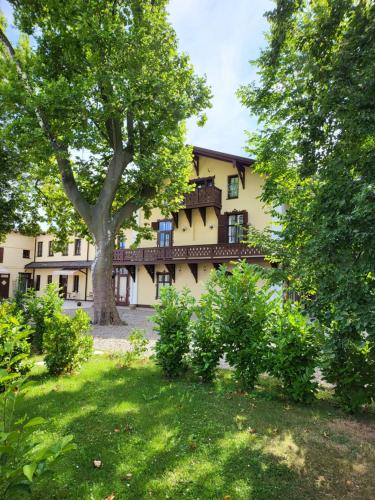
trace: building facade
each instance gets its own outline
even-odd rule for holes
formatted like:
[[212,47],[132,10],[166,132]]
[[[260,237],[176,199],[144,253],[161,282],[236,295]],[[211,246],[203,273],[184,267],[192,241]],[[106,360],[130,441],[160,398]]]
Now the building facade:
[[[140,210],[138,216],[140,226],[149,225],[153,231],[153,240],[142,240],[138,248],[130,250],[129,245],[134,241],[135,233],[128,232],[124,243],[114,250],[113,284],[116,301],[119,305],[129,305],[150,306],[157,302],[162,287],[173,285],[180,290],[187,286],[195,297],[199,297],[212,269],[222,264],[244,259],[252,263],[268,265],[258,250],[242,243],[249,223],[257,229],[263,229],[271,220],[260,200],[263,180],[253,169],[253,161],[246,158],[195,147],[190,179],[195,189],[186,195],[180,210],[165,219],[159,210],[154,210],[148,220]],[[95,247],[83,239],[74,237],[64,252],[53,252],[53,235],[43,234],[33,238],[12,232],[0,247],[0,299],[13,295],[17,286],[28,287],[33,286],[39,294],[50,281],[57,283],[66,299],[84,301],[93,299],[91,268],[95,255]]]

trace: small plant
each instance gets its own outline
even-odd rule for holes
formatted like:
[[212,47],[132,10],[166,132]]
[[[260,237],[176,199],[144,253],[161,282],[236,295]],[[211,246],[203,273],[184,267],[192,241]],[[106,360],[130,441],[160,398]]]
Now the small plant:
[[36,352],[41,353],[43,346],[43,339],[46,329],[46,320],[52,318],[57,314],[62,312],[63,300],[59,295],[59,291],[57,285],[51,282],[46,288],[42,296],[37,297],[34,290],[26,291],[24,302],[25,312],[32,324],[35,331],[32,341]]
[[30,493],[32,484],[36,478],[46,472],[52,463],[61,456],[75,447],[72,441],[72,436],[66,436],[53,442],[45,442],[41,436],[36,437],[36,432],[43,423],[47,422],[41,417],[36,417],[29,419],[25,416],[15,422],[14,416],[17,402],[27,389],[28,383],[20,373],[10,371],[20,359],[26,357],[26,353],[14,355],[17,349],[20,333],[18,332],[6,342],[0,344],[0,386],[4,389],[0,394],[0,497],[6,499],[18,498],[21,492]]
[[140,329],[133,329],[130,333],[128,340],[130,344],[131,349],[123,353],[117,353],[116,356],[120,361],[121,367],[127,368],[131,366],[134,362],[140,359],[147,351],[149,342],[145,335],[145,331]]
[[187,367],[186,356],[189,352],[190,338],[190,320],[192,315],[195,302],[189,291],[186,289],[178,293],[174,287],[166,287],[161,290],[160,304],[155,305],[156,314],[152,318],[156,324],[156,329],[159,334],[159,338],[156,344],[156,359],[166,375],[172,377],[181,374]]
[[56,375],[64,373],[70,373],[79,367],[85,361],[89,358],[92,353],[93,345],[93,339],[90,333],[90,318],[82,309],[78,309],[72,319],[68,316],[58,313],[51,318],[45,319],[46,329],[44,336],[43,349],[45,353],[45,362],[48,369],[49,373]]
[[191,327],[192,337],[191,362],[192,368],[195,374],[201,377],[203,381],[208,382],[214,379],[220,359],[223,354],[223,342],[220,333],[220,304],[219,297],[211,282],[207,283],[207,293],[202,295],[198,305],[195,309],[197,320],[193,322]]
[[318,364],[321,345],[321,335],[317,324],[310,321],[301,311],[298,305],[286,301],[283,306],[279,306],[269,318],[269,333],[267,355],[267,371],[281,381],[283,389],[287,396],[294,401],[308,403],[314,399],[318,384],[314,377],[314,372]]
[[29,339],[34,331],[24,322],[24,318],[21,312],[17,310],[15,305],[7,302],[2,302],[0,305],[0,365],[10,373],[25,374],[30,370],[31,364],[29,359],[30,351],[30,346]]

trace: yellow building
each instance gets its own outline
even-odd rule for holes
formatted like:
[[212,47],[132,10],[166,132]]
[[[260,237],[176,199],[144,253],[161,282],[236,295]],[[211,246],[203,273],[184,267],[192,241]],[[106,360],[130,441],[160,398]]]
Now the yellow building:
[[[197,298],[201,294],[211,270],[221,264],[243,259],[266,266],[262,255],[257,250],[242,243],[246,228],[249,224],[261,230],[271,221],[259,199],[263,180],[252,170],[253,161],[247,158],[195,147],[190,179],[196,188],[186,196],[180,211],[165,219],[159,210],[155,210],[147,221],[142,211],[138,212],[139,226],[150,225],[154,232],[154,240],[143,240],[137,249],[124,248],[134,241],[134,233],[129,233],[125,243],[121,243],[114,253],[113,283],[116,300],[119,305],[129,305],[150,306],[158,300],[161,287],[173,285],[180,290],[187,286]],[[33,286],[39,294],[50,281],[59,284],[66,299],[79,300],[93,300],[92,289],[91,266],[95,256],[95,248],[83,239],[73,237],[65,252],[53,253],[53,236],[48,234],[39,235],[34,238],[12,233],[0,247],[0,298],[12,296],[19,280],[23,287]]]
[[223,263],[244,259],[249,262],[267,265],[258,250],[242,243],[246,226],[250,224],[256,228],[263,229],[271,220],[259,198],[262,187],[262,178],[252,170],[253,161],[247,158],[195,147],[190,181],[195,185],[195,190],[185,196],[185,201],[179,212],[166,219],[161,214],[159,210],[155,210],[147,221],[141,211],[138,224],[151,226],[154,231],[154,240],[143,240],[138,249],[119,249],[114,252],[114,267],[125,276],[128,272],[128,288],[130,281],[133,291],[132,295],[134,303],[143,306],[153,305],[158,299],[161,287],[173,285],[179,290],[187,286],[196,298],[201,294],[211,270]]

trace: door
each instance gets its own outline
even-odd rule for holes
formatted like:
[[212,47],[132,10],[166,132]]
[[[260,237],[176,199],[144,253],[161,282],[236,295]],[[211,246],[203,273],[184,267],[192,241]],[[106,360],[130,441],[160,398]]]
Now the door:
[[129,306],[129,276],[126,268],[115,267],[114,270],[114,283],[113,281],[114,288],[115,300],[117,305],[125,306]]
[[9,291],[10,275],[8,274],[0,274],[0,299],[5,299],[9,298]]
[[59,278],[59,282],[60,294],[65,300],[67,297],[68,279],[68,275],[60,275]]

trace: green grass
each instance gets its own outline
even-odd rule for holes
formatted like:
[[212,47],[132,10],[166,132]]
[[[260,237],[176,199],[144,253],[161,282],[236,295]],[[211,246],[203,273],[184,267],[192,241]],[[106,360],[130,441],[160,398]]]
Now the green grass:
[[[188,379],[169,381],[163,377],[158,367],[149,361],[128,369],[118,368],[113,360],[99,355],[84,366],[79,374],[57,378],[48,377],[44,368],[38,367],[32,376],[39,383],[29,391],[17,410],[20,415],[43,416],[49,420],[43,434],[73,434],[78,448],[53,466],[54,473],[40,480],[34,487],[33,499],[103,499],[112,494],[118,499],[185,499],[246,499],[375,498],[375,421],[373,413],[354,419],[346,417],[328,400],[322,399],[310,407],[290,404],[279,395],[277,385],[266,379],[254,394],[238,393],[228,372],[223,372],[215,385],[204,385]],[[102,460],[102,467],[96,470],[91,462],[95,459]]]

